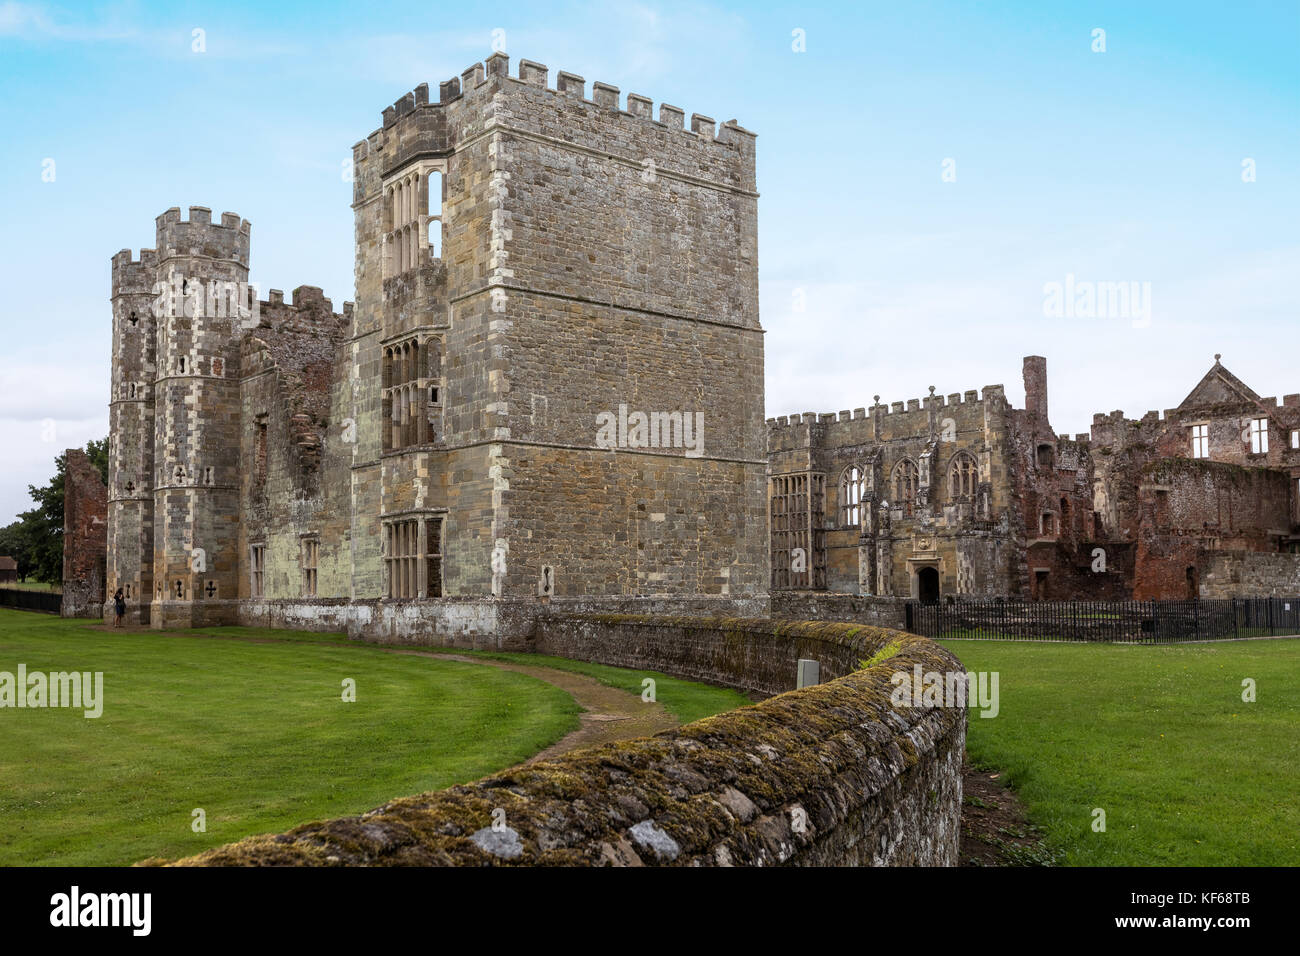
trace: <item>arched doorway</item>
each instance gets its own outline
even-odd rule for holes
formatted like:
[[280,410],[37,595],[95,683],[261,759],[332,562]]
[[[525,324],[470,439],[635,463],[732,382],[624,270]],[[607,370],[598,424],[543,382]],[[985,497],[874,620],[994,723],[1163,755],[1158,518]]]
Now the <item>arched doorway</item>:
[[939,578],[938,568],[933,567],[923,567],[917,570],[918,598],[922,603],[937,603],[940,597]]

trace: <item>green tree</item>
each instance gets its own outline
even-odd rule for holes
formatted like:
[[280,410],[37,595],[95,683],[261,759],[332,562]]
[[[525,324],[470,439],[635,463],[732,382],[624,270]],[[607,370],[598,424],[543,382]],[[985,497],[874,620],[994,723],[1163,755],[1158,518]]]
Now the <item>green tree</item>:
[[0,555],[8,556],[14,558],[17,563],[17,572],[19,580],[25,582],[32,572],[32,564],[30,543],[25,525],[22,521],[16,521],[0,529]]

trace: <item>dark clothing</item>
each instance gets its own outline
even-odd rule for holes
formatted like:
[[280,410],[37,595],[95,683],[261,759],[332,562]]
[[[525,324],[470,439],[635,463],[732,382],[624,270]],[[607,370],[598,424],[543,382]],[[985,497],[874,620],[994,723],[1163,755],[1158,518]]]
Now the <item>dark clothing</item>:
[[120,616],[124,615],[126,607],[125,602],[121,597],[116,597],[114,602],[116,615]]

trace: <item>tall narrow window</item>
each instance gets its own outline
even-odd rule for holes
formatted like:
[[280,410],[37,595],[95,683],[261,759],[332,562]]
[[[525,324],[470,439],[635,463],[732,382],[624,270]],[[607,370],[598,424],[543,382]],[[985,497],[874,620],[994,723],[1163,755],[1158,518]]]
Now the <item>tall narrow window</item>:
[[826,588],[826,558],[824,516],[827,492],[825,476],[821,474],[795,474],[771,478],[770,487],[771,539],[771,587],[776,588]]
[[442,596],[442,575],[441,554],[442,518],[430,518],[425,521],[426,547],[426,563],[427,597],[434,598]]
[[260,418],[255,424],[254,443],[254,475],[258,484],[265,483],[267,476],[267,423]]
[[423,338],[416,336],[384,347],[382,372],[383,390],[382,405],[385,422],[383,442],[385,452],[435,442],[441,418],[440,389],[438,381],[441,359],[441,341],[436,337]]
[[970,498],[975,494],[977,471],[976,461],[969,455],[963,452],[955,455],[949,468],[949,495],[952,500]]
[[389,582],[388,595],[394,599],[417,599],[420,595],[419,577],[423,563],[419,537],[419,519],[404,519],[389,522],[387,526],[385,548]]
[[426,228],[427,246],[430,256],[434,259],[442,258],[442,214],[443,192],[443,173],[434,170],[427,175],[427,207],[429,211]]
[[893,472],[895,505],[903,508],[906,514],[910,515],[916,496],[918,485],[918,469],[916,463],[909,459],[904,459],[896,465]]
[[863,487],[863,471],[856,465],[852,465],[844,471],[840,484],[840,526],[856,527],[860,525],[862,491]]
[[1197,459],[1205,459],[1209,457],[1208,446],[1208,424],[1191,425],[1192,458]]
[[265,544],[255,544],[250,546],[250,592],[252,597],[262,597],[264,593],[264,578]]
[[1250,431],[1251,454],[1264,454],[1268,452],[1268,418],[1259,418],[1251,420]]
[[1296,449],[1300,449],[1300,429],[1292,429],[1290,432],[1290,448],[1294,450]]
[[302,593],[304,597],[317,597],[318,571],[319,539],[312,537],[302,539]]

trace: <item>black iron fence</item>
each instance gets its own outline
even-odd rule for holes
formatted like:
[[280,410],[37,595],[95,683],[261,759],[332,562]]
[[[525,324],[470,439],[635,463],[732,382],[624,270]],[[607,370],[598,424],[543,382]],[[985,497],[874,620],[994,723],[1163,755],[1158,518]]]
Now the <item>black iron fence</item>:
[[5,607],[28,610],[60,613],[62,600],[62,594],[52,592],[0,587],[0,607]]
[[1154,643],[1290,635],[1300,635],[1300,597],[1292,598],[1249,598],[1204,600],[1035,602],[1013,599],[963,599],[938,603],[909,602],[905,609],[907,630],[927,637],[1008,640],[1125,642]]

